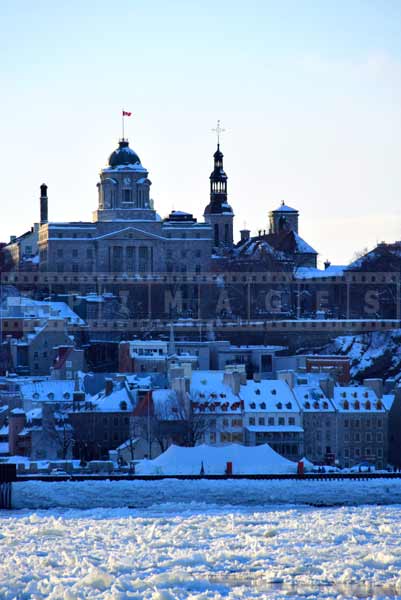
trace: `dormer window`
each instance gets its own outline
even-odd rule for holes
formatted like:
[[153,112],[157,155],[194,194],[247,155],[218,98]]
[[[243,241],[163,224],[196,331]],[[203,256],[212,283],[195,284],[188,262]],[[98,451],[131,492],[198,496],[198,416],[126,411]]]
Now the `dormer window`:
[[348,410],[349,408],[349,404],[348,400],[344,400],[343,406],[345,410]]
[[328,409],[328,402],[326,401],[323,402],[323,407],[324,409]]
[[371,404],[370,400],[367,400],[365,404],[366,411],[367,410],[371,410]]
[[261,393],[260,389],[258,387],[255,391],[255,394],[260,395]]
[[293,403],[289,402],[286,404],[286,408],[290,410],[292,409],[292,404]]
[[282,408],[282,403],[280,402],[278,402],[277,405],[276,405],[279,410],[283,409]]
[[273,388],[271,391],[271,394],[276,395],[277,391],[276,393],[276,389]]
[[304,405],[306,409],[310,409],[310,402],[305,402],[305,405]]
[[357,399],[354,404],[354,408],[357,410],[361,409],[360,408],[360,403]]
[[250,402],[250,407],[251,409],[255,409],[256,407],[256,405],[253,401],[251,404]]
[[267,409],[266,408],[266,404],[267,403],[263,402],[260,404],[260,408],[263,410]]

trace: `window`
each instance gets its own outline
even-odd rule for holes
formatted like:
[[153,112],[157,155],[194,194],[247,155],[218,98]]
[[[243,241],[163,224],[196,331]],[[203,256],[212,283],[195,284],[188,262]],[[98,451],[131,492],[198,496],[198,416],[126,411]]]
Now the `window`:
[[123,192],[123,202],[126,203],[131,203],[132,199],[131,194],[131,190],[127,189],[124,189]]
[[72,256],[74,257],[78,257],[78,249],[74,248],[72,251]]
[[295,418],[293,417],[289,417],[288,419],[288,423],[290,426],[294,426],[295,424]]
[[258,423],[260,426],[264,426],[265,424],[265,418],[263,417],[259,417],[258,422]]
[[279,426],[281,426],[285,425],[285,421],[284,417],[280,417],[279,416],[278,421]]
[[63,250],[64,249],[61,248],[57,249],[57,257],[61,258],[62,256],[63,258]]
[[269,417],[268,420],[268,425],[270,426],[274,426],[275,422],[274,421],[274,417]]
[[88,259],[92,259],[93,253],[91,248],[87,248],[86,253],[86,255]]
[[254,417],[250,417],[249,420],[249,424],[250,426],[254,426],[255,424],[255,419]]
[[376,438],[377,442],[382,442],[383,440],[383,433],[381,432],[377,432],[376,434]]
[[73,263],[72,266],[72,272],[79,272],[79,267],[78,263]]

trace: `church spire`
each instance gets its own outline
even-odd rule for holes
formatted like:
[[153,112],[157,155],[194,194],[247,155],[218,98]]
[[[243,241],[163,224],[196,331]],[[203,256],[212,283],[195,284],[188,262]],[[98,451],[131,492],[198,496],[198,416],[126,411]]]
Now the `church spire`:
[[215,248],[222,246],[227,247],[232,245],[233,241],[233,211],[227,200],[227,176],[224,170],[223,161],[224,156],[220,148],[220,137],[223,130],[218,120],[217,126],[214,130],[217,135],[217,148],[214,154],[214,168],[210,176],[210,202],[206,207],[204,212],[205,220],[213,225],[214,233],[214,244]]

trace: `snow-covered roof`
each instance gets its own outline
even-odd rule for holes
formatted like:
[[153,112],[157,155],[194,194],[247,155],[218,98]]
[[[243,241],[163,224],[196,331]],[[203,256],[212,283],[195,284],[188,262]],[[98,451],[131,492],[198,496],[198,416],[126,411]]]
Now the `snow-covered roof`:
[[91,407],[90,411],[107,412],[123,412],[128,413],[132,406],[131,398],[127,389],[123,386],[113,391],[108,396],[103,392],[97,396],[90,399]]
[[379,400],[376,394],[371,388],[364,386],[346,386],[342,387],[334,387],[334,396],[332,401],[335,407],[339,412],[356,413],[364,412],[365,413],[376,412],[385,413],[385,408],[383,402]]
[[303,279],[321,278],[336,277],[340,277],[344,274],[345,266],[339,265],[331,265],[325,269],[321,269],[310,267],[301,267],[297,269],[294,274],[296,278]]
[[287,383],[281,380],[262,380],[259,382],[248,380],[246,385],[241,385],[240,392],[240,397],[244,404],[244,412],[292,412],[299,413],[299,407],[293,394]]
[[309,385],[298,385],[293,387],[293,392],[302,411],[307,412],[334,412],[334,408],[329,399],[325,395],[319,386]]
[[291,212],[296,213],[299,212],[295,209],[290,207],[284,203],[284,200],[281,205],[276,209],[272,212]]
[[23,383],[20,387],[20,392],[23,400],[31,400],[35,402],[72,402],[73,393],[75,388],[75,380],[49,380],[34,381],[27,383]]
[[82,325],[86,324],[65,302],[51,301],[39,301],[23,296],[9,296],[2,304],[0,311],[1,317],[16,318],[45,318],[56,317],[61,319],[65,319],[68,323]]
[[296,252],[300,253],[317,254],[316,250],[313,248],[294,231],[292,232],[294,237],[296,248]]
[[392,407],[394,400],[394,394],[384,394],[382,397],[382,401],[387,411],[390,411]]
[[231,387],[223,382],[223,371],[193,371],[190,389],[195,411],[204,412],[232,412],[237,413],[241,412],[240,397],[234,394]]

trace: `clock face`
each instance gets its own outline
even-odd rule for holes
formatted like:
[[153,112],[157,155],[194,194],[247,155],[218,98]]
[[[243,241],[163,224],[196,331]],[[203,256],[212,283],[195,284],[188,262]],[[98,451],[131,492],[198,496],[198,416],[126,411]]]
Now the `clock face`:
[[128,185],[127,186],[131,184],[131,181],[129,177],[125,177],[123,181],[124,185]]

